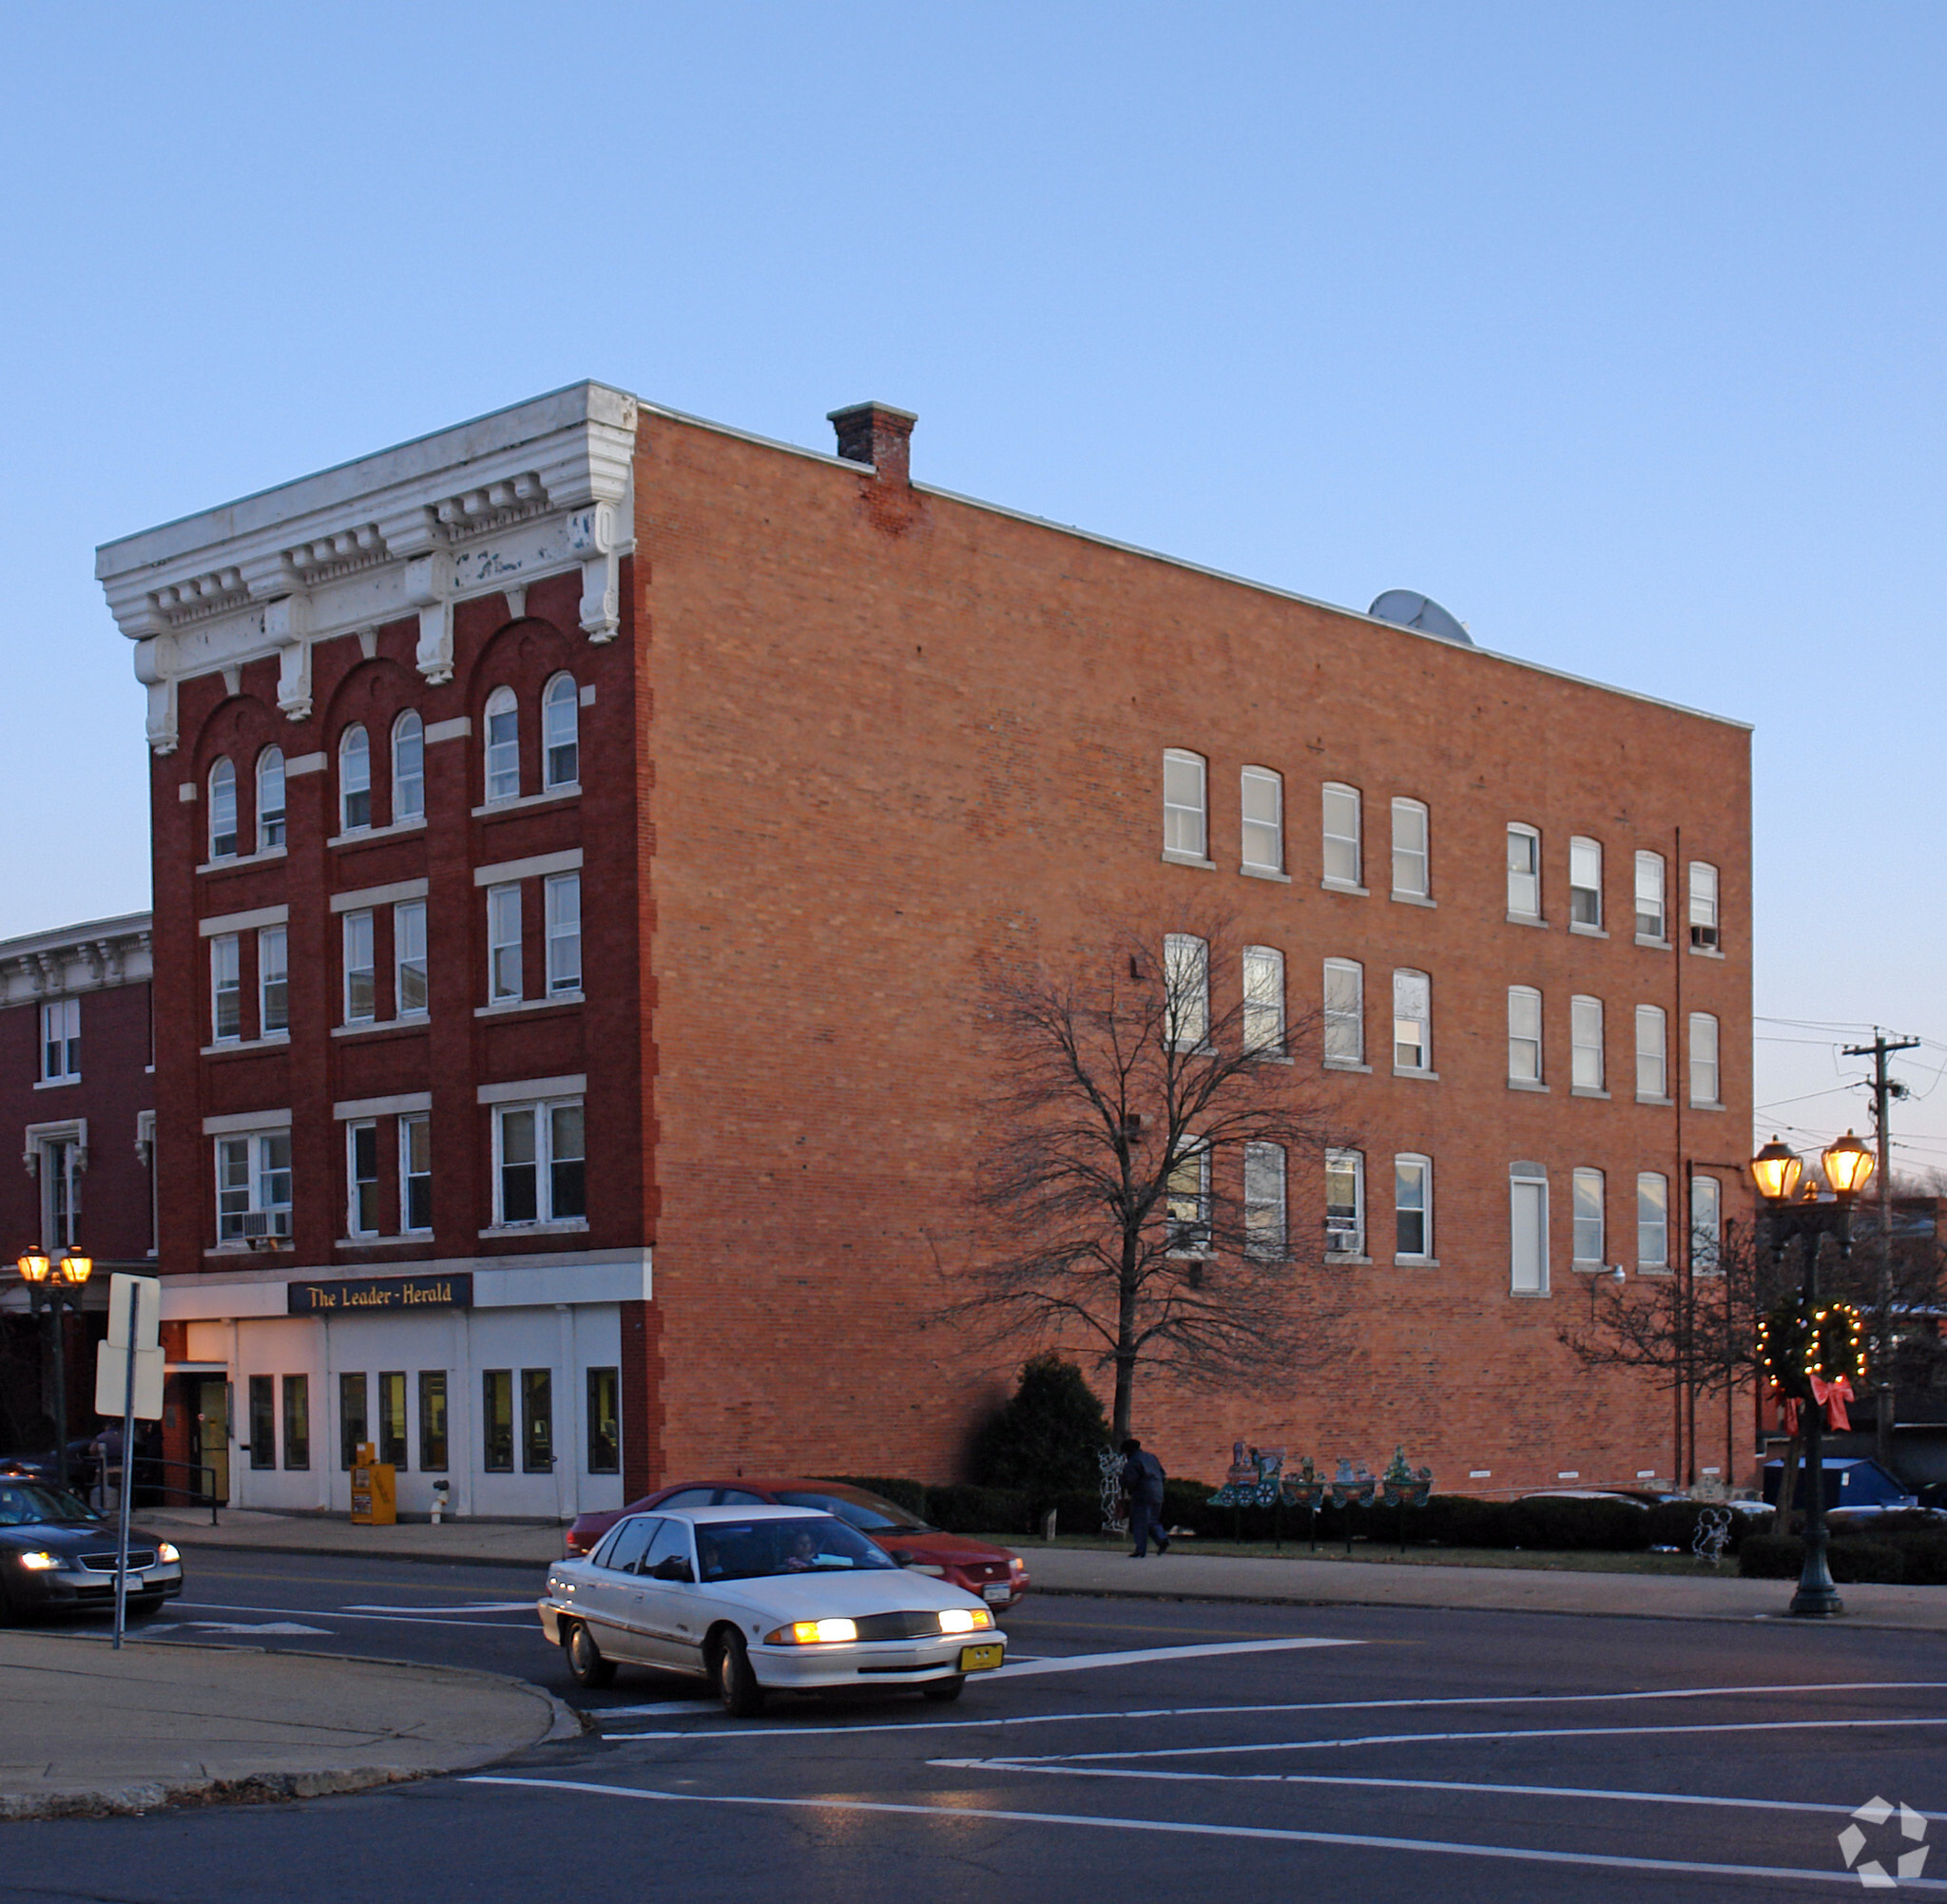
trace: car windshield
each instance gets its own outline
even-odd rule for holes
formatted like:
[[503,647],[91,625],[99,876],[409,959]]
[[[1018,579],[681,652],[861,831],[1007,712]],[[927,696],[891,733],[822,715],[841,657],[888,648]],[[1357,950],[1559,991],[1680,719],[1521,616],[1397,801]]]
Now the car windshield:
[[101,1517],[72,1493],[48,1485],[17,1481],[0,1482],[0,1527],[69,1522],[93,1522]]
[[871,1541],[840,1521],[821,1516],[816,1518],[707,1522],[697,1525],[696,1535],[702,1577],[704,1582],[807,1574],[892,1569],[896,1564]]
[[817,1510],[834,1515],[867,1534],[896,1530],[921,1532],[934,1531],[928,1524],[892,1502],[861,1490],[833,1488],[826,1490],[778,1490],[773,1497],[781,1504]]

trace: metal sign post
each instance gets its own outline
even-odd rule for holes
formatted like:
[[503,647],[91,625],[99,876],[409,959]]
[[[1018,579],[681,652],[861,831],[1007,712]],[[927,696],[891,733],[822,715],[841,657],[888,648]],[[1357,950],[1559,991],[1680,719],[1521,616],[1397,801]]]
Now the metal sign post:
[[129,1529],[134,1466],[134,1426],[138,1357],[141,1339],[142,1280],[131,1278],[123,1425],[123,1476],[120,1490],[113,1648],[122,1648],[125,1624]]

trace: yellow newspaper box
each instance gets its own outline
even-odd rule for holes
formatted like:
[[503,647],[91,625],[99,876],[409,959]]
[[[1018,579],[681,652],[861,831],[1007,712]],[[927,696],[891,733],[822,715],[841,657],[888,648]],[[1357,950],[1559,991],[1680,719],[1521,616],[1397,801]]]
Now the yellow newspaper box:
[[376,1451],[372,1444],[361,1444],[357,1451],[357,1460],[351,1471],[351,1522],[372,1525],[395,1525],[396,1520],[395,1491],[395,1467],[392,1464],[376,1462],[373,1457]]

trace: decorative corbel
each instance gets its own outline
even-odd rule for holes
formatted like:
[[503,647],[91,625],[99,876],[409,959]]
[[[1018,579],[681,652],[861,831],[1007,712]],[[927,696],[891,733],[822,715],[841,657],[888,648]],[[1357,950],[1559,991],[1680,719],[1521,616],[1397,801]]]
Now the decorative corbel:
[[406,566],[403,593],[406,603],[418,610],[419,631],[415,659],[417,667],[430,684],[439,685],[452,681],[454,666],[453,652],[451,558],[441,550],[414,555]]
[[22,1160],[26,1172],[30,1179],[38,1180],[39,1147],[30,1144],[24,1152]]
[[308,719],[313,712],[310,629],[311,625],[310,599],[305,594],[293,594],[269,601],[264,607],[264,634],[278,644],[280,669],[277,704],[288,720],[295,722]]
[[620,631],[619,552],[615,507],[607,503],[598,502],[573,511],[568,522],[569,549],[581,556],[584,586],[579,610],[581,627],[594,645],[611,642]]
[[176,751],[179,736],[177,680],[168,663],[173,657],[164,651],[167,637],[154,636],[139,641],[134,653],[134,668],[138,681],[146,687],[148,701],[146,737],[153,753],[164,757]]

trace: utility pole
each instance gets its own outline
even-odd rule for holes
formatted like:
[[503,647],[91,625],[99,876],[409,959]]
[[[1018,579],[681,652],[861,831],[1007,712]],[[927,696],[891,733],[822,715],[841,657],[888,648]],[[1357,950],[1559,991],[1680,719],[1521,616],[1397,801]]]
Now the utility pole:
[[1876,1127],[1879,1218],[1877,1299],[1873,1370],[1876,1385],[1876,1455],[1881,1467],[1892,1471],[1892,1435],[1896,1399],[1890,1317],[1892,1299],[1889,1102],[1896,1089],[1904,1096],[1904,1088],[1896,1086],[1888,1077],[1888,1058],[1894,1052],[1918,1048],[1918,1038],[1891,1039],[1877,1025],[1872,1045],[1843,1048],[1843,1055],[1874,1058],[1875,1066],[1873,1087]]

